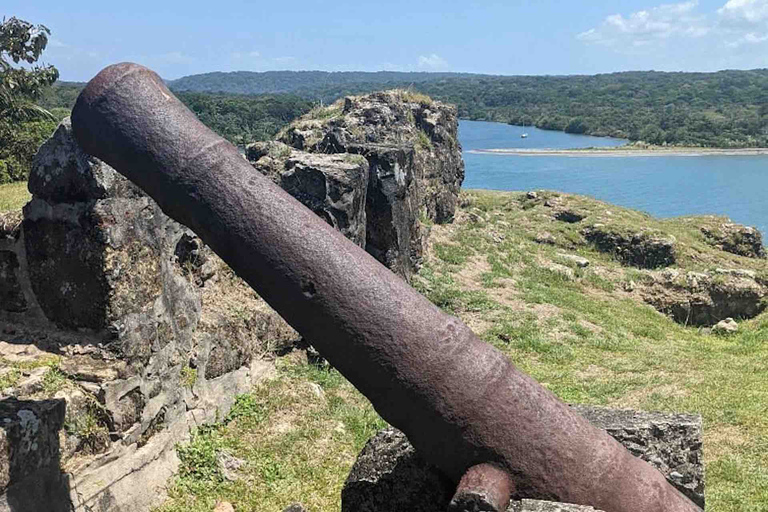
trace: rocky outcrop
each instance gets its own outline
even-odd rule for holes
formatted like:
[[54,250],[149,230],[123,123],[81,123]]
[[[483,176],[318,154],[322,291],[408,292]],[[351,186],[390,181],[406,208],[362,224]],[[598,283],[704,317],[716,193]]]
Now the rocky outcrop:
[[[418,512],[437,512],[446,510],[455,489],[454,485],[435,467],[422,460],[403,433],[392,427],[380,432],[368,442],[361,452],[348,477],[342,492],[342,512],[392,512],[406,510]],[[605,430],[632,453],[653,465],[666,476],[668,481],[702,507],[704,503],[704,482],[700,417],[692,415],[648,413],[583,406],[577,406],[578,411],[596,426]],[[577,512],[595,510],[588,507],[530,500],[512,501],[509,512]]]
[[705,226],[700,229],[708,242],[712,245],[722,250],[734,254],[754,258],[766,258],[766,251],[760,231],[755,228],[732,223],[723,223],[716,226]]
[[[293,149],[273,143],[249,146],[247,156],[257,169],[273,177],[275,181],[334,226],[344,226],[343,217],[354,218],[343,232],[358,244],[362,232],[366,250],[395,272],[407,278],[418,268],[422,260],[427,229],[422,225],[422,220],[439,223],[453,220],[464,175],[464,167],[457,136],[458,122],[455,108],[406,91],[388,91],[362,96],[348,97],[329,107],[315,109],[280,133],[277,140]],[[295,179],[297,165],[304,165],[314,177],[310,179]],[[339,206],[338,199],[323,193],[323,184],[326,190],[344,191],[346,197]],[[361,196],[365,207],[361,217],[355,205]],[[367,170],[359,165],[355,155],[367,160]],[[367,176],[355,176],[355,172],[367,173]],[[361,222],[365,230],[357,227]]]
[[[20,370],[4,380],[10,384],[0,395],[38,400],[56,397],[67,408],[57,449],[68,472],[72,503],[76,510],[109,511],[145,510],[162,498],[162,486],[177,464],[173,449],[194,427],[226,415],[237,394],[248,391],[259,367],[258,353],[294,337],[295,332],[186,228],[167,217],[153,201],[107,165],[83,153],[74,140],[68,119],[39,150],[28,184],[34,198],[24,207],[22,223],[0,237],[0,279],[4,301],[0,301],[0,322],[9,344],[0,343],[0,358],[9,362],[20,356],[17,349],[25,346],[23,368],[36,368],[27,376]],[[161,488],[147,495],[146,486]]]
[[614,227],[601,224],[595,224],[582,230],[582,235],[601,252],[612,254],[620,261],[626,265],[649,269],[671,266],[676,260],[675,239],[671,236],[649,230],[632,232]]
[[768,306],[768,285],[758,279],[753,271],[738,269],[718,269],[706,272],[683,272],[673,268],[660,272],[649,273],[649,278],[639,285],[639,291],[644,300],[679,323],[698,326],[712,326],[727,318],[752,318],[763,312]]

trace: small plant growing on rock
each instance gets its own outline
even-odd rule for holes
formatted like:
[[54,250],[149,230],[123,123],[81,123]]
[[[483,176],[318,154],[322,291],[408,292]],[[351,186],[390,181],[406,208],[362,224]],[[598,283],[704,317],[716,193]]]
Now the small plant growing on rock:
[[417,130],[417,138],[416,143],[419,148],[430,151],[433,149],[433,144],[431,140],[427,134],[422,130]]
[[64,427],[68,433],[77,437],[80,439],[80,443],[89,453],[98,453],[108,446],[109,442],[109,433],[107,429],[98,419],[97,414],[94,410],[88,410],[83,414],[79,414],[71,421],[66,423]]
[[197,369],[192,368],[188,366],[184,366],[181,370],[180,375],[180,379],[181,383],[185,388],[192,389],[197,379]]
[[21,376],[21,372],[15,368],[9,368],[6,372],[0,375],[0,392],[5,389],[12,387],[17,383]]
[[59,370],[57,366],[54,366],[44,375],[42,384],[43,390],[47,395],[52,395],[61,390],[67,385],[68,381],[67,377]]

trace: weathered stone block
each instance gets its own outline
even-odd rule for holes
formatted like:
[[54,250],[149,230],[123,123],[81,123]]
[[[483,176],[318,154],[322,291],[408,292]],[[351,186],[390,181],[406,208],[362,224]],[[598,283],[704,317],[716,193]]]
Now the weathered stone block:
[[[446,510],[455,490],[454,485],[435,467],[420,458],[403,433],[392,427],[380,432],[369,441],[361,452],[349,475],[342,491],[342,512],[392,512],[406,510],[422,512],[436,512]],[[574,406],[577,410],[596,426],[605,430],[635,455],[645,460],[661,471],[673,485],[700,506],[704,506],[704,482],[701,435],[701,418],[695,415],[651,413],[586,406]],[[595,510],[590,507],[526,500],[510,504],[510,512],[578,512]]]
[[401,145],[363,144],[365,145],[350,145],[349,150],[365,157],[370,165],[370,178],[368,185],[366,209],[367,229],[365,250],[389,268],[400,275],[407,278],[421,265],[425,241],[424,232],[419,221],[419,203],[417,183],[413,173],[414,150],[411,146]]
[[419,457],[402,432],[393,428],[389,428],[381,431],[369,441],[359,455],[344,485],[341,496],[341,512],[393,512],[407,510],[413,512],[431,512],[447,510],[454,489],[452,483],[436,468]]
[[[0,297],[4,310],[13,302],[7,297],[26,297],[30,310],[7,318],[19,323],[18,337],[7,349],[0,341],[1,356],[15,362],[35,362],[39,367],[54,356],[67,380],[56,391],[57,403],[68,404],[67,428],[56,445],[56,454],[72,465],[73,492],[56,501],[68,510],[129,511],[147,510],[162,498],[165,480],[178,467],[173,448],[196,426],[225,417],[237,395],[250,390],[254,355],[296,334],[276,314],[190,231],[164,215],[158,205],[110,167],[80,151],[67,119],[39,150],[29,183],[34,198],[25,206],[20,229],[17,222],[0,233]],[[43,375],[20,375],[9,394],[52,395],[41,386]],[[39,496],[62,483],[57,458],[56,471],[35,478]],[[61,421],[39,420],[41,433],[61,426]],[[21,508],[9,498],[11,510],[44,510],[46,506]],[[0,469],[0,479],[13,480],[13,471]],[[21,286],[9,286],[15,276]],[[365,166],[363,157],[351,156]]]
[[54,203],[65,203],[86,202],[109,197],[137,197],[142,195],[139,189],[106,164],[82,151],[72,135],[71,121],[66,117],[51,137],[42,145],[37,154],[29,178],[29,190],[36,197]]
[[574,406],[574,408],[594,425],[606,431],[633,454],[649,463],[663,473],[669,482],[703,509],[705,502],[705,489],[702,436],[702,421],[699,415],[655,413],[628,410],[621,410],[590,406]]
[[12,399],[0,400],[0,494],[10,486],[20,483],[51,468],[59,469],[59,431],[63,424],[65,412],[65,404],[63,400],[23,401]]
[[24,312],[27,308],[27,303],[25,299],[19,278],[19,262],[16,253],[9,251],[4,251],[0,250],[0,309],[11,312]]

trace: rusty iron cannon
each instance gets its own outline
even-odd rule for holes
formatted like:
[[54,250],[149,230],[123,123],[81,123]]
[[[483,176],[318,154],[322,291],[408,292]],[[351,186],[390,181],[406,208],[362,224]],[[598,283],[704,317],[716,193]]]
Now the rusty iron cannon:
[[75,136],[84,150],[108,163],[148,193],[169,216],[191,228],[305,338],[369,399],[383,419],[403,431],[422,456],[440,468],[459,485],[452,507],[482,506],[484,510],[504,509],[511,495],[590,505],[609,512],[694,512],[700,509],[671,486],[657,470],[633,456],[605,432],[598,430],[527,375],[523,374],[499,351],[482,341],[456,317],[448,316],[385,267],[251,167],[232,145],[208,129],[171,93],[157,74],[137,64],[121,63],[102,70],[80,94],[71,116]]

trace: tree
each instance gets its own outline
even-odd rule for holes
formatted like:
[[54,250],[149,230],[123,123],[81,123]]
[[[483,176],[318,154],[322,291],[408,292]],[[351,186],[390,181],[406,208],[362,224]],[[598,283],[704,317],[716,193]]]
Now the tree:
[[[27,177],[32,158],[39,144],[50,132],[44,125],[41,130],[40,122],[54,123],[55,119],[52,114],[35,103],[40,97],[44,90],[58,79],[58,71],[51,65],[36,65],[48,42],[50,30],[43,25],[33,25],[28,22],[12,17],[0,23],[0,159],[3,163],[0,167],[0,182],[19,180]],[[28,66],[19,66],[20,62]]]

